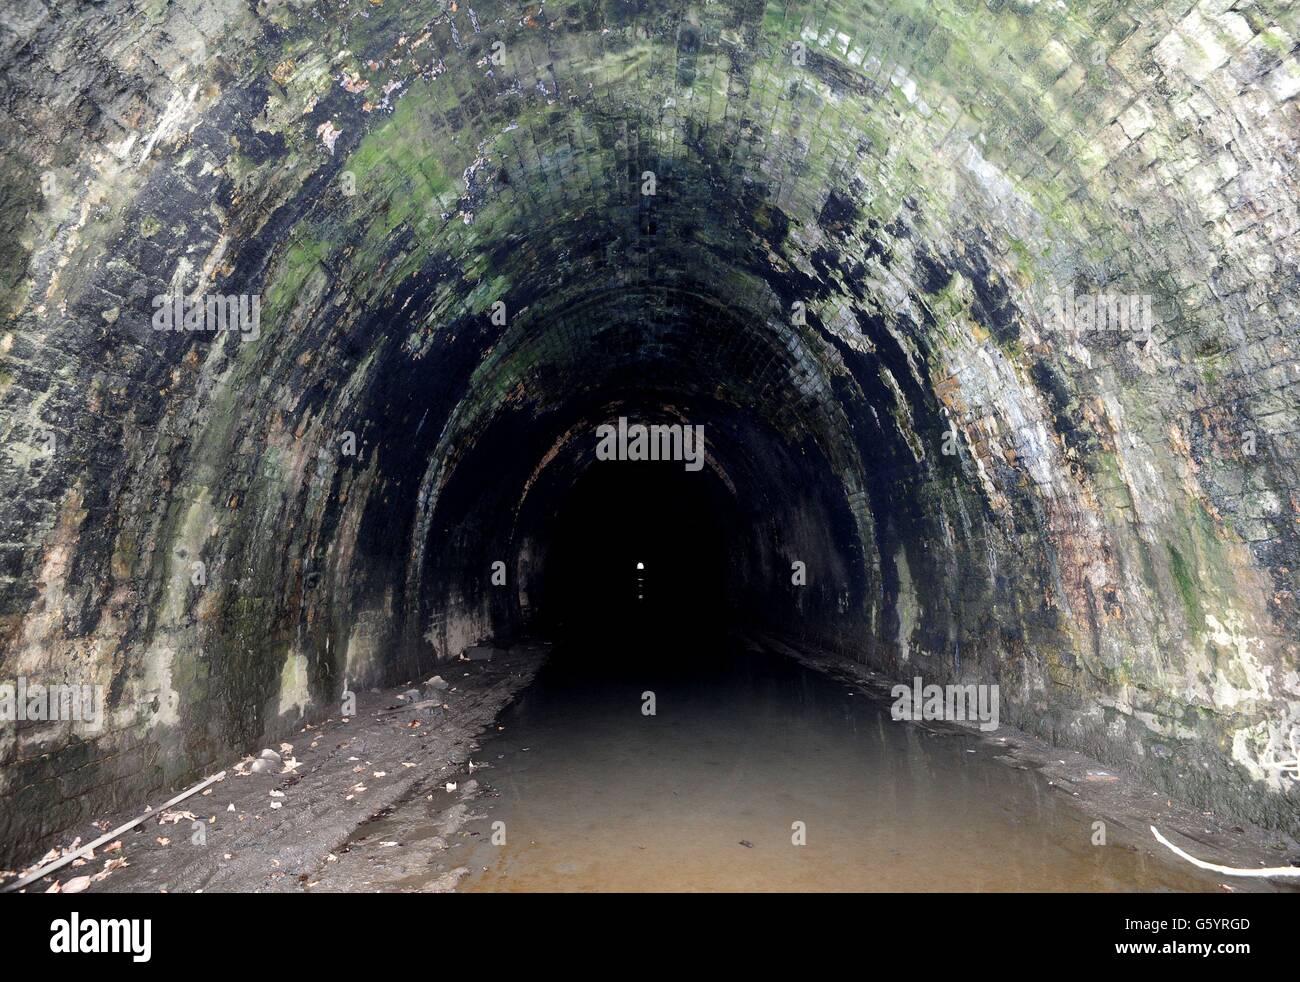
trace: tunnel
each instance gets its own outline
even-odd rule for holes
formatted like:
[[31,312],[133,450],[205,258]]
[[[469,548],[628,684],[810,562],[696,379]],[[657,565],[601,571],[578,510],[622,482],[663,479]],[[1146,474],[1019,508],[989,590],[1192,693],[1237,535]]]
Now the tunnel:
[[[500,854],[425,815],[448,850],[465,841],[477,889],[1216,889],[1148,831],[1280,890],[1300,852],[1300,194],[1300,11],[1288,0],[925,0],[158,0],[7,0],[0,15],[0,306],[0,712],[0,866],[11,879],[63,862],[28,891],[79,875],[89,891],[177,886],[323,890],[406,809],[481,787],[532,842],[579,826],[558,794],[609,802],[645,836],[647,880],[598,863],[574,880],[544,877],[577,861]],[[832,815],[868,814],[895,838],[855,880],[852,842],[803,869],[787,850],[762,874],[685,880],[663,830],[681,823],[758,863],[768,833],[729,824],[744,800],[762,815],[782,793],[808,803],[772,812],[782,844],[806,821],[810,856]],[[1000,799],[1034,816],[1023,849],[1060,849],[1029,867],[993,847],[968,878],[924,883],[900,872],[910,849],[985,848],[945,822],[962,813],[1001,829]],[[378,889],[454,888],[453,865],[393,848]],[[189,789],[172,832],[153,818],[119,835],[128,869],[80,848]],[[994,721],[925,712],[924,687],[992,694]],[[1110,821],[1129,858],[1104,859],[1093,821]],[[255,807],[229,795],[273,779]],[[293,809],[318,781],[309,822]]]

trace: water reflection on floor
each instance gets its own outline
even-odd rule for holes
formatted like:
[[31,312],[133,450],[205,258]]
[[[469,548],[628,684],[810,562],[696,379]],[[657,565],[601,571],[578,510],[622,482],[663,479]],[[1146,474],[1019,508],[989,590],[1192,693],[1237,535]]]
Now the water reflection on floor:
[[[1119,845],[1092,845],[1092,818],[1037,773],[1005,766],[975,736],[938,734],[890,719],[887,707],[788,660],[719,641],[677,647],[678,667],[617,648],[560,652],[500,722],[504,729],[486,740],[474,760],[491,765],[473,774],[483,787],[455,844],[426,876],[404,877],[396,889],[417,889],[452,866],[469,868],[458,889],[472,891],[593,890],[717,890],[1034,891],[1215,890],[1217,879]],[[441,792],[385,819],[379,834],[414,846],[438,821]],[[495,822],[504,822],[506,844],[491,843]],[[646,692],[654,692],[656,715],[642,714]],[[806,845],[793,845],[795,822],[806,828]]]

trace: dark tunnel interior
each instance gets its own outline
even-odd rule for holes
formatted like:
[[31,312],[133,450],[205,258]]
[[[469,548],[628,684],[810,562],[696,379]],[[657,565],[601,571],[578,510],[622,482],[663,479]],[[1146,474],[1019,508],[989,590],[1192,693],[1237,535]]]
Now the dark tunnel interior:
[[[709,627],[709,619],[729,616],[728,585],[740,581],[747,530],[738,524],[738,510],[723,484],[709,472],[688,473],[679,462],[630,462],[628,467],[592,467],[580,477],[565,499],[551,505],[547,543],[540,545],[546,558],[537,574],[537,623],[556,637],[590,630],[614,639],[622,633],[650,630],[660,634],[693,634]],[[727,625],[711,625],[715,632]]]
[[[182,854],[180,833],[133,838],[144,854],[93,887],[358,888],[437,890],[624,884],[680,889],[890,887],[933,889],[1214,889],[1208,878],[1161,865],[1160,822],[1253,867],[1300,848],[1300,215],[1298,14],[1289,0],[1144,4],[941,0],[572,0],[543,4],[283,0],[15,1],[0,16],[0,710],[0,880],[206,779],[214,848]],[[898,716],[892,691],[913,686],[996,699],[995,718]],[[962,878],[932,876],[916,856],[1006,833]],[[845,833],[805,866],[775,850],[805,818]],[[89,716],[29,712],[18,690],[91,693]],[[1116,824],[1125,854],[1096,852],[1087,819],[1141,801]],[[525,828],[512,851],[493,852],[483,805]],[[624,881],[619,851],[638,835],[658,872]],[[374,844],[408,838],[443,845],[383,856]],[[775,880],[716,857],[737,844]],[[588,860],[560,846],[598,827]],[[582,818],[576,800],[602,801],[608,822]]]

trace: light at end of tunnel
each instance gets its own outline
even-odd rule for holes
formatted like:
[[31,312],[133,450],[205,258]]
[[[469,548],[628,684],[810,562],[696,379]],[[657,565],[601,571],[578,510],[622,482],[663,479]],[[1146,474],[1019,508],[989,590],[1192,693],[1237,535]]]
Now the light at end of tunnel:
[[636,565],[636,569],[639,570],[644,570],[644,563],[640,562],[639,561]]

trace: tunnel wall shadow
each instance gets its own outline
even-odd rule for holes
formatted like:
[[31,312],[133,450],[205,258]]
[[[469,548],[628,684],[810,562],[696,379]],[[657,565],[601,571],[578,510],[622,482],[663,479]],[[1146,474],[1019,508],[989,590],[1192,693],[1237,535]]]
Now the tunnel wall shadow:
[[[0,728],[0,845],[44,841],[104,807],[171,787],[337,706],[343,684],[399,682],[482,637],[527,628],[550,537],[519,496],[559,472],[595,408],[640,393],[645,411],[715,402],[761,417],[786,452],[733,452],[725,470],[740,499],[758,502],[737,601],[763,617],[844,638],[886,670],[1003,684],[1009,721],[1124,767],[1200,806],[1298,830],[1300,785],[1287,767],[1300,716],[1294,678],[1300,634],[1300,538],[1294,386],[1297,241],[1296,143],[1294,26],[1271,4],[1220,13],[1223,64],[1169,56],[1169,42],[1206,35],[1203,6],[1160,4],[1149,18],[1064,4],[827,4],[819,28],[773,5],[713,3],[700,15],[622,3],[536,12],[413,1],[378,5],[228,5],[229,18],[199,16],[206,42],[182,51],[168,24],[124,0],[105,0],[15,20],[7,52],[1,296],[11,325],[0,339],[5,540],[0,545],[0,659],[4,675],[99,685],[114,720],[104,732],[40,723]],[[259,336],[157,328],[154,300],[208,295],[262,299]],[[1120,292],[1152,301],[1151,339],[1100,330],[1078,338],[1058,321],[1062,299]],[[512,58],[483,71],[498,30]],[[807,586],[791,590],[791,562],[807,561]],[[491,583],[492,563],[508,565],[507,588]]]

